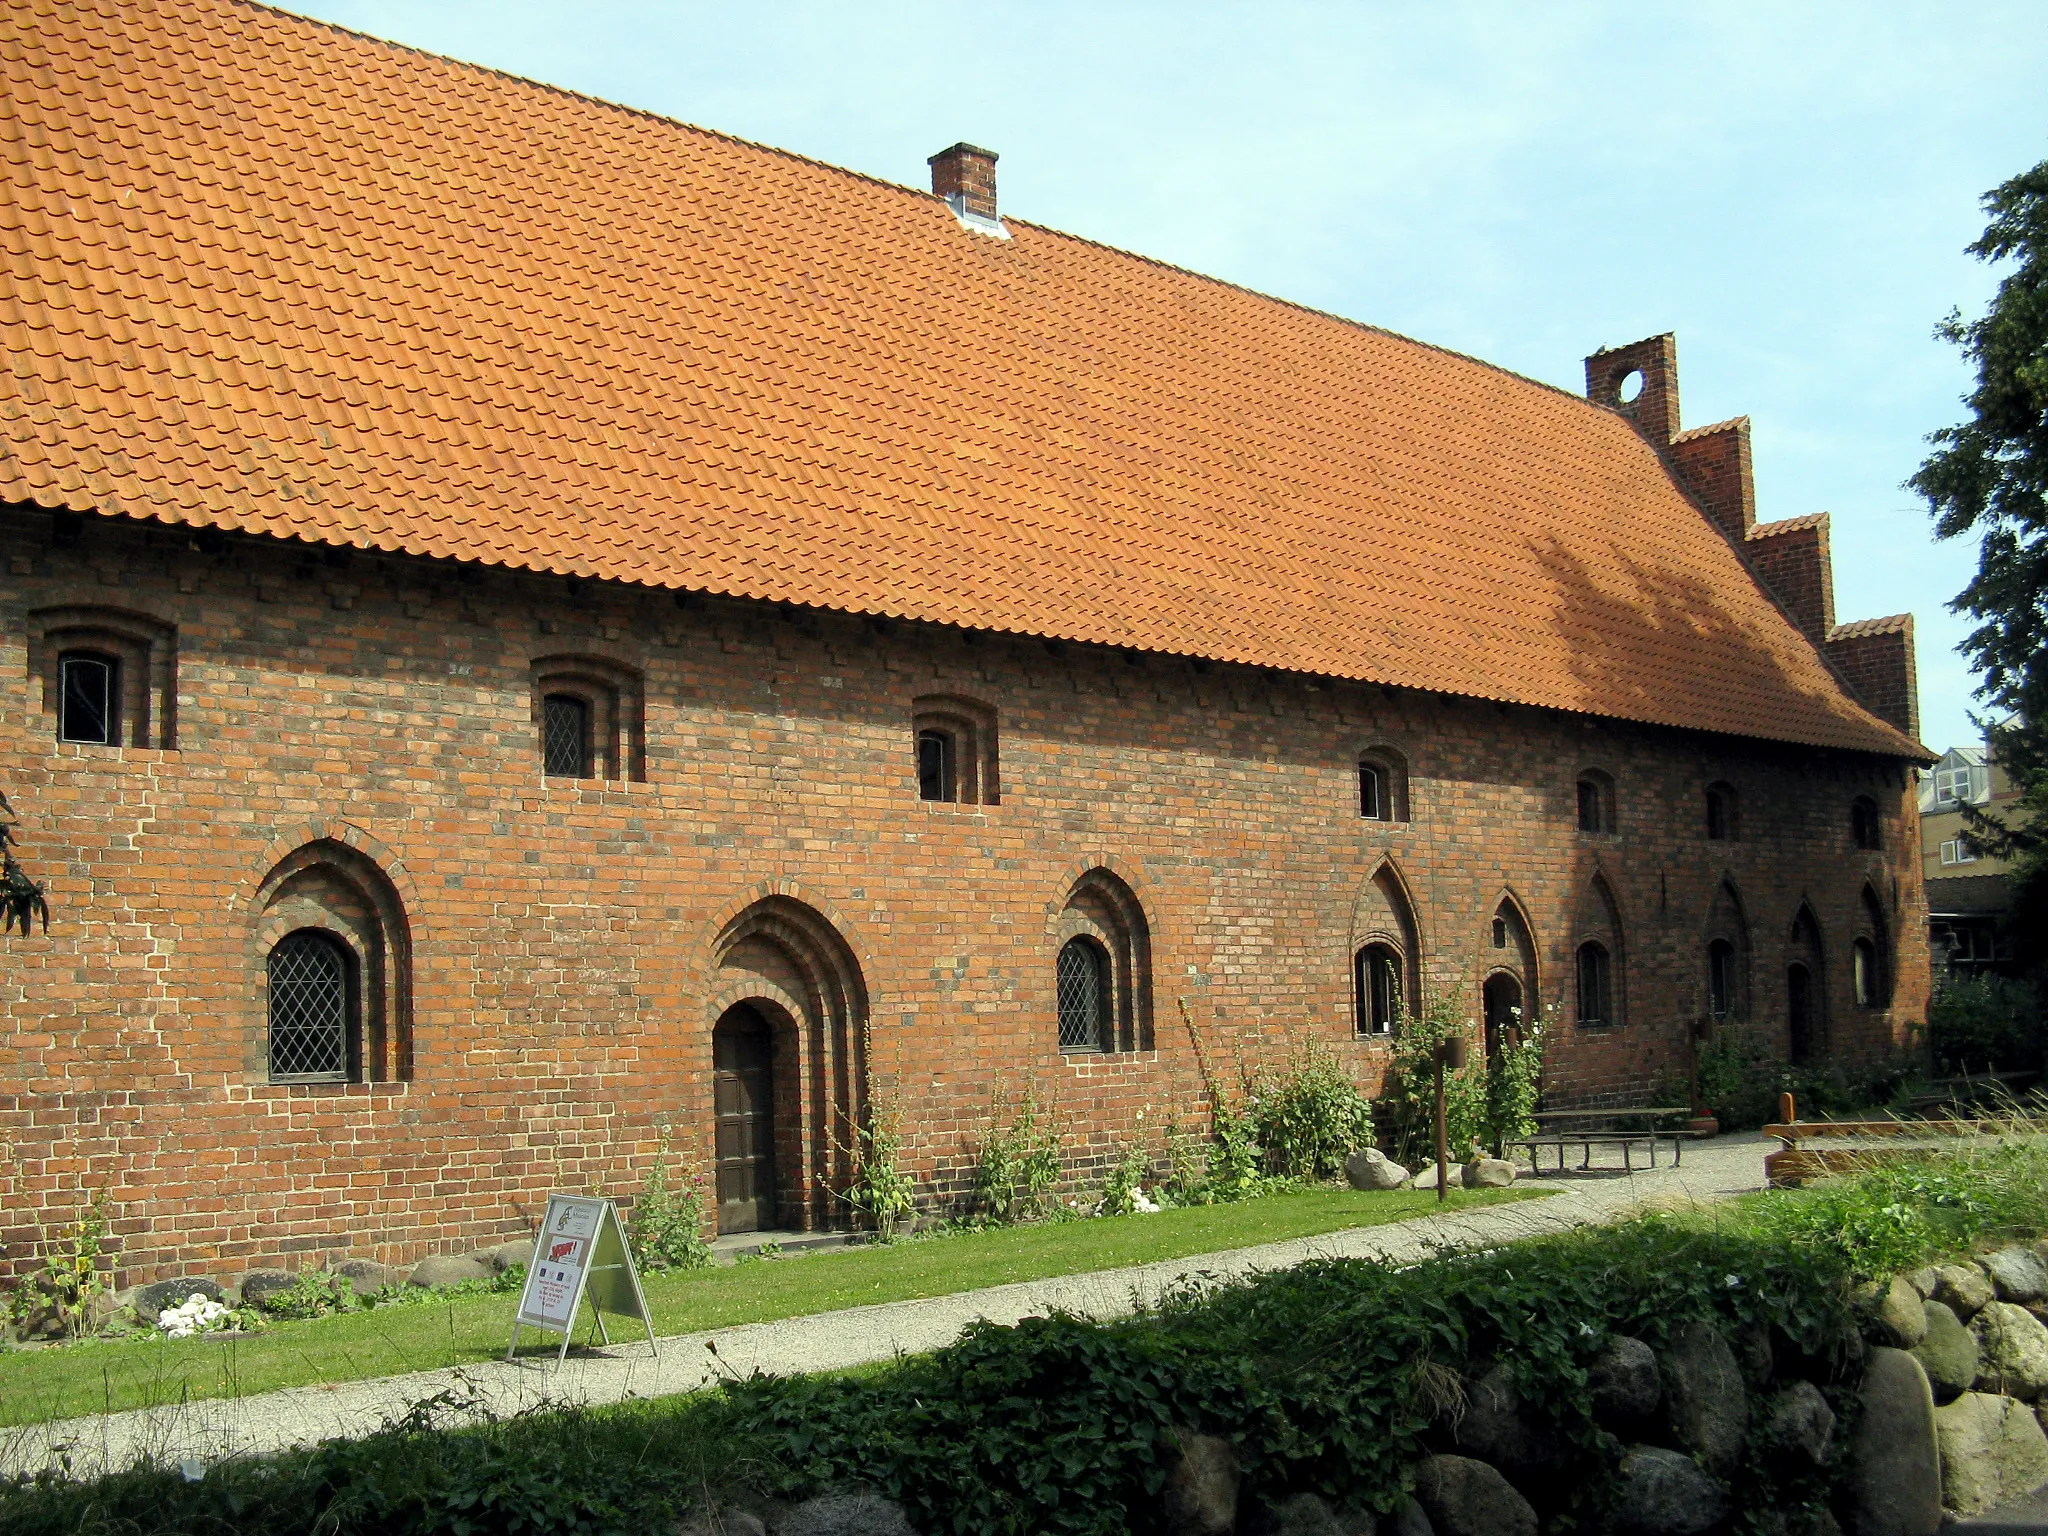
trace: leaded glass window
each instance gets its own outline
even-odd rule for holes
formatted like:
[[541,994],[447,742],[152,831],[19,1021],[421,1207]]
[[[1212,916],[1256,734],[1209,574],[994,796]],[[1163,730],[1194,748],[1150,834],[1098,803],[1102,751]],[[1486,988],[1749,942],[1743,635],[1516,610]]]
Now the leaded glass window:
[[544,772],[549,775],[577,778],[590,777],[590,710],[587,701],[573,695],[551,694],[545,697],[543,705],[543,742]]
[[59,738],[64,741],[108,745],[117,744],[118,664],[113,658],[90,653],[72,653],[60,658],[61,696],[59,718]]
[[1723,1018],[1734,1012],[1736,985],[1736,954],[1733,944],[1725,939],[1715,939],[1710,943],[1708,957],[1709,1011],[1716,1018]]
[[1087,937],[1068,940],[1059,953],[1057,965],[1057,996],[1059,1016],[1060,1045],[1063,1050],[1109,1050],[1110,992],[1107,957],[1100,945]]
[[273,1081],[343,1081],[349,1076],[351,1017],[350,976],[351,956],[336,940],[318,932],[303,930],[287,935],[270,952],[268,970],[269,1070]]

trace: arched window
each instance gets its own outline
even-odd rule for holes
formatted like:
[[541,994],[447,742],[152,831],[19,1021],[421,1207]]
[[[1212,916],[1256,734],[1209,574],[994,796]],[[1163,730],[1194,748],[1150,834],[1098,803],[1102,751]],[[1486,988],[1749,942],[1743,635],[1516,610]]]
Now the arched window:
[[1066,942],[1059,952],[1057,966],[1057,993],[1060,1047],[1064,1051],[1109,1051],[1115,1048],[1111,1033],[1113,1006],[1109,958],[1103,946],[1092,937],[1078,936]]
[[1053,933],[1059,944],[1055,974],[1060,1046],[1065,1051],[1131,1052],[1153,1050],[1149,924],[1134,891],[1112,870],[1095,866],[1075,881]]
[[1582,1026],[1618,1026],[1628,1022],[1626,939],[1617,896],[1604,874],[1596,874],[1582,891],[1574,921],[1576,998],[1575,1017]]
[[1802,900],[1788,935],[1785,970],[1788,1053],[1793,1064],[1804,1064],[1824,1054],[1828,1035],[1826,968],[1820,926],[1810,906]]
[[354,956],[336,937],[318,930],[300,929],[285,936],[271,949],[268,959],[268,1052],[270,1080],[278,1082],[336,1082],[357,1077],[360,1054],[356,1024],[357,996]]
[[1717,783],[1707,787],[1705,794],[1705,830],[1708,840],[1731,841],[1738,839],[1737,798],[1732,786],[1725,783]]
[[547,775],[582,779],[593,777],[592,768],[590,706],[586,699],[569,694],[551,693],[543,699],[543,749],[544,771]]
[[1577,826],[1581,832],[1593,834],[1612,834],[1616,829],[1614,787],[1612,778],[1599,770],[1587,770],[1578,777],[1576,790]]
[[1875,891],[1865,885],[1859,901],[1859,921],[1852,949],[1855,998],[1859,1007],[1887,1007],[1891,1001],[1891,981],[1888,925]]
[[119,745],[120,662],[116,656],[87,650],[64,651],[59,658],[60,690],[58,737],[62,741],[104,745]]
[[400,1082],[412,1076],[410,926],[399,890],[365,852],[329,837],[300,846],[276,865],[256,892],[256,918],[246,950],[252,1001],[244,1062],[252,1080],[281,1082]]
[[1716,1019],[1724,1019],[1735,1011],[1738,986],[1736,948],[1730,940],[1717,938],[1710,942],[1708,948],[1708,1004],[1710,1014]]
[[1405,759],[1390,747],[1376,746],[1360,754],[1357,765],[1358,812],[1361,819],[1388,822],[1408,821],[1407,778]]
[[1608,949],[1598,941],[1588,941],[1580,945],[1577,953],[1578,1007],[1578,1022],[1584,1026],[1599,1026],[1613,1022],[1611,961]]
[[636,781],[644,778],[644,686],[638,671],[604,657],[566,655],[540,658],[532,663],[533,705],[543,771],[547,777]]
[[999,803],[997,724],[995,708],[978,701],[950,696],[927,696],[913,701],[912,716],[918,795],[923,801],[991,805]]
[[1882,1005],[1879,958],[1875,944],[1868,938],[1859,937],[1852,942],[1852,964],[1856,1004],[1862,1007],[1877,1007]]
[[1374,943],[1359,950],[1354,959],[1355,1016],[1359,1033],[1371,1035],[1393,1035],[1403,1010],[1402,960],[1398,951],[1386,943]]
[[1851,830],[1854,847],[1867,850],[1879,850],[1882,846],[1881,820],[1875,801],[1868,797],[1858,797],[1851,804]]

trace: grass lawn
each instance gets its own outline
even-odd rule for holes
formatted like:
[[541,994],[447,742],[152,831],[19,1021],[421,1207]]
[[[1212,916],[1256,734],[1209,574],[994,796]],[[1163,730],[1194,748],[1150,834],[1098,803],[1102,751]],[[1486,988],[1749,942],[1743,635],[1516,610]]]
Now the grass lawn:
[[[972,1290],[1015,1282],[1160,1261],[1412,1219],[1436,1210],[1434,1191],[1357,1192],[1346,1189],[1319,1189],[1243,1203],[1060,1224],[949,1234],[908,1242],[648,1277],[646,1287],[657,1334],[670,1335]],[[493,1359],[504,1354],[516,1297],[496,1294],[275,1325],[262,1334],[238,1338],[116,1341],[0,1354],[0,1427],[188,1399],[240,1396],[287,1387],[377,1377]],[[1451,1209],[1535,1197],[1536,1191],[1452,1191]],[[549,1335],[522,1334],[538,1353]]]

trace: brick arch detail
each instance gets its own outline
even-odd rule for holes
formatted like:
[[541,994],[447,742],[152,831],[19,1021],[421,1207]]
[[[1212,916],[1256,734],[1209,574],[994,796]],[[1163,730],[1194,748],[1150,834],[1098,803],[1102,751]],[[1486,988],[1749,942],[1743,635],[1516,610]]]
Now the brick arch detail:
[[860,935],[859,929],[835,904],[801,882],[782,878],[761,881],[726,900],[699,929],[700,936],[693,958],[699,987],[709,987],[720,966],[719,941],[733,923],[751,908],[764,901],[779,897],[808,907],[827,923],[850,952],[861,976],[872,1009],[877,965],[874,953]]
[[1045,905],[1045,930],[1048,941],[1057,938],[1061,920],[1077,887],[1086,876],[1096,870],[1103,870],[1115,876],[1128,888],[1144,914],[1149,935],[1156,941],[1158,934],[1156,914],[1160,907],[1157,893],[1140,863],[1131,857],[1100,850],[1068,864],[1057,879],[1056,892]]
[[258,902],[277,867],[293,854],[314,843],[325,841],[345,845],[372,863],[397,892],[416,939],[431,930],[427,910],[418,886],[400,855],[372,834],[353,823],[338,818],[307,823],[296,833],[277,836],[247,868],[255,878],[240,881],[230,899],[230,912],[245,919],[258,914]]

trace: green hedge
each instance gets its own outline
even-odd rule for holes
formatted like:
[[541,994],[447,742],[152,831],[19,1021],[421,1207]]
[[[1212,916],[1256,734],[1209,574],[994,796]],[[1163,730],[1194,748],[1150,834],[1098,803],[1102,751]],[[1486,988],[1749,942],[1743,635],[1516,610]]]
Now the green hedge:
[[[1854,1413],[1852,1282],[2005,1235],[2033,1235],[2048,1226],[2048,1145],[1993,1140],[1953,1158],[1904,1158],[1871,1175],[1680,1217],[1654,1217],[1406,1267],[1333,1259],[1242,1281],[1190,1287],[1142,1316],[1103,1325],[1060,1315],[1005,1328],[982,1323],[936,1354],[849,1376],[745,1380],[697,1398],[519,1418],[473,1430],[432,1432],[433,1404],[381,1436],[214,1471],[198,1484],[143,1470],[84,1486],[46,1478],[0,1487],[0,1527],[12,1535],[349,1536],[643,1533],[692,1510],[707,1491],[745,1489],[795,1498],[843,1484],[865,1484],[901,1501],[924,1533],[1109,1533],[1150,1530],[1180,1425],[1223,1435],[1238,1448],[1250,1497],[1270,1503],[1300,1490],[1382,1513],[1400,1501],[1415,1463],[1440,1441],[1439,1416],[1465,1384],[1499,1360],[1511,1364],[1521,1393],[1560,1434],[1563,1461],[1533,1494],[1550,1530],[1597,1529],[1619,1445],[1590,1416],[1587,1365],[1617,1333],[1660,1345],[1683,1324],[1707,1320],[1821,1383],[1841,1416]],[[1759,1452],[1738,1474],[1746,1521],[1815,1512],[1831,1495],[1824,1473],[1790,1481]]]

